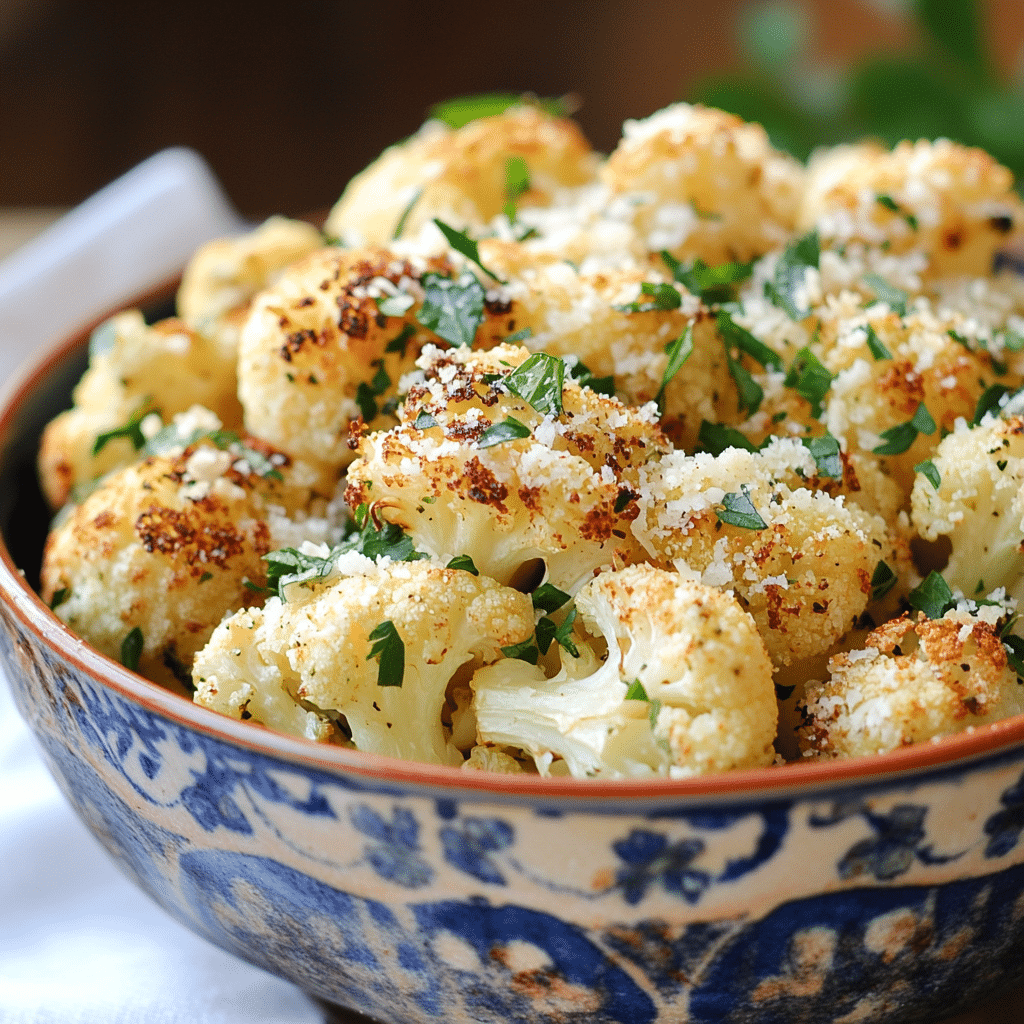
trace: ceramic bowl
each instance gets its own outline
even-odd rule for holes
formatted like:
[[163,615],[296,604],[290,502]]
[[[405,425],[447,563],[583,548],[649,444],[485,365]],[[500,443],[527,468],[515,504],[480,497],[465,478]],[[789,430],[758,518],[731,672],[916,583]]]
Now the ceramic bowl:
[[158,688],[91,649],[60,623],[32,591],[47,519],[34,483],[33,460],[40,427],[63,406],[85,360],[84,333],[44,357],[0,411],[0,517],[6,546],[0,553],[0,653],[19,706],[68,800],[128,875],[174,917],[209,940],[331,1002],[393,1024],[427,1021],[618,1022],[838,1022],[937,1021],[1024,980],[1024,722],[1017,720],[892,754],[828,765],[798,765],[682,781],[596,782],[498,776],[394,761],[278,735],[215,714]]

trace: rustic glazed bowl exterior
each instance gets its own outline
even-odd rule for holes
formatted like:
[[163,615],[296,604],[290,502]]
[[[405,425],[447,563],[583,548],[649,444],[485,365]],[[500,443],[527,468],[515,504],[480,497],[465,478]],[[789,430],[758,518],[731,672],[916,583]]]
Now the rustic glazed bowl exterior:
[[223,718],[146,682],[74,637],[37,598],[18,566],[38,556],[21,537],[28,513],[20,502],[39,428],[67,394],[81,340],[54,353],[14,394],[0,417],[0,515],[8,545],[0,553],[0,655],[20,710],[32,727],[56,780],[81,817],[130,877],[177,919],[215,943],[329,1001],[393,1024],[427,1021],[618,1022],[933,1022],[1024,981],[1024,725],[1015,719],[971,734],[871,759],[735,773],[701,780],[608,783],[497,776],[405,763],[317,745]]

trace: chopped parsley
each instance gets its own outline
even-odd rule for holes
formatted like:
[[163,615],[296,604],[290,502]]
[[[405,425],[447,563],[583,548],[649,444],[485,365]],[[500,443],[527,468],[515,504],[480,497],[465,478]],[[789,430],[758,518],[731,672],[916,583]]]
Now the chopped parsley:
[[516,155],[505,158],[505,188],[506,200],[504,211],[510,222],[515,222],[517,215],[517,205],[520,198],[531,189],[531,184],[528,165],[523,157]]
[[869,323],[866,327],[868,348],[875,361],[885,360],[893,358],[891,353],[880,339],[872,326]]
[[575,658],[580,657],[579,652],[572,638],[572,628],[578,611],[574,607],[565,618],[561,625],[557,625],[554,620],[546,616],[541,618],[537,623],[536,632],[537,644],[541,654],[546,654],[553,640]]
[[752,333],[735,322],[730,313],[725,310],[719,310],[716,315],[716,324],[718,331],[728,346],[734,347],[753,358],[764,367],[771,367],[776,370],[783,370],[782,358],[765,344],[757,339]]
[[533,665],[537,664],[539,656],[539,652],[535,642],[535,637],[532,635],[525,640],[519,643],[499,648],[502,654],[509,658],[523,661]]
[[648,701],[649,699],[645,689],[639,679],[635,679],[629,685],[624,699],[631,700],[637,700]]
[[548,414],[561,415],[563,411],[562,393],[564,388],[565,364],[561,359],[546,353],[534,353],[502,380],[506,388],[532,406],[535,410],[543,415]]
[[486,448],[510,441],[531,437],[531,430],[524,423],[508,415],[504,421],[494,423],[484,430],[478,441],[479,447]]
[[528,94],[497,92],[452,98],[433,105],[429,110],[429,118],[442,122],[452,129],[460,128],[476,119],[499,115],[514,106],[528,104],[536,106],[556,117],[570,116],[573,106],[570,97],[541,99]]
[[377,685],[402,687],[405,663],[405,646],[392,620],[383,620],[369,633],[368,638],[372,645],[366,660],[378,659],[378,670]]
[[888,210],[901,216],[912,230],[917,231],[919,226],[918,220],[915,215],[907,211],[888,194],[880,193],[876,195],[876,202]]
[[137,670],[144,645],[144,637],[140,628],[136,625],[123,639],[120,650],[120,662],[132,672]]
[[763,389],[754,381],[752,376],[740,362],[732,357],[727,350],[726,354],[727,368],[737,388],[738,410],[752,416],[757,412],[763,399]]
[[53,592],[49,606],[51,610],[54,610],[69,599],[72,592],[70,587],[64,587]]
[[823,409],[823,401],[832,384],[833,376],[808,347],[804,347],[795,356],[784,381],[785,386],[795,391],[811,405],[811,416],[820,417]]
[[940,619],[948,611],[956,607],[957,603],[947,582],[939,573],[933,570],[925,580],[908,595],[908,600],[911,608],[924,612],[929,619]]
[[649,297],[646,301],[642,299],[623,305],[614,307],[619,311],[629,313],[661,311],[671,311],[679,308],[682,302],[682,295],[673,285],[665,283],[653,283],[644,281],[641,285],[641,294]]
[[451,247],[479,267],[482,271],[500,284],[508,283],[485,266],[481,261],[477,242],[473,240],[465,233],[454,228],[437,218],[434,218],[434,223],[442,233]]
[[377,369],[370,382],[361,381],[358,386],[355,398],[364,422],[369,423],[377,417],[379,410],[376,399],[386,393],[391,386],[392,382],[390,377],[384,369],[382,360],[376,363]]
[[910,420],[892,427],[882,432],[880,436],[882,443],[871,450],[874,454],[885,455],[895,455],[902,454],[909,450],[920,434],[930,435],[935,433],[937,425],[922,401],[918,406],[913,416]]
[[691,322],[681,335],[667,344],[665,350],[668,356],[668,360],[662,376],[661,384],[656,399],[659,410],[663,412],[664,404],[664,397],[667,386],[690,356],[693,350],[693,326]]
[[716,457],[728,448],[738,448],[753,452],[757,450],[754,444],[739,431],[732,427],[703,420],[698,432],[698,440],[702,447]]
[[907,293],[892,285],[883,278],[876,274],[865,274],[862,280],[874,293],[876,300],[886,304],[901,317],[906,316],[908,297]]
[[752,272],[753,262],[728,262],[714,266],[710,266],[698,258],[686,267],[665,250],[660,255],[673,274],[673,278],[692,294],[698,296],[705,305],[711,306],[734,301],[738,290],[738,285],[749,278]]
[[801,320],[807,315],[808,309],[797,303],[797,298],[804,285],[807,268],[818,269],[820,260],[820,241],[816,229],[806,235],[790,243],[778,259],[772,280],[764,282],[764,294],[774,305],[783,310],[794,320]]
[[208,440],[220,450],[230,452],[247,461],[250,471],[261,477],[270,479],[283,480],[283,476],[273,461],[262,453],[246,445],[240,436],[232,431],[221,429],[212,430],[196,429],[189,433],[183,433],[173,421],[159,431],[144,444],[144,455],[148,456],[165,454],[178,447],[186,449],[202,440]]
[[469,572],[472,576],[479,576],[479,572],[471,556],[463,554],[452,558],[447,565],[447,568]]
[[109,442],[118,438],[125,438],[131,443],[135,451],[141,451],[146,445],[146,438],[141,429],[141,423],[149,415],[157,411],[151,405],[151,399],[147,396],[125,424],[100,433],[95,437],[91,455],[97,456]]
[[941,476],[937,468],[932,460],[925,460],[913,466],[915,473],[922,473],[926,479],[930,482],[935,490],[938,491],[941,484]]
[[802,439],[802,443],[809,451],[816,464],[817,472],[820,477],[839,479],[843,478],[843,466],[839,441],[832,434],[827,433],[818,437]]
[[263,556],[268,565],[267,574],[266,591],[277,595],[283,603],[287,601],[286,588],[289,584],[313,582],[323,579],[330,575],[334,568],[339,549],[334,549],[325,557],[302,553],[292,547],[273,551]]
[[571,600],[571,596],[548,583],[544,583],[535,590],[531,596],[533,607],[547,614],[554,612]]
[[484,319],[485,291],[475,275],[467,271],[455,280],[437,273],[426,273],[422,279],[425,297],[416,318],[419,323],[455,347],[472,345],[479,327]]
[[1010,389],[1000,384],[993,384],[984,391],[978,400],[972,422],[972,426],[978,426],[987,414],[998,415],[1001,408],[1004,403],[1003,399],[1012,393]]
[[871,600],[876,601],[888,594],[898,580],[897,574],[885,561],[881,560],[877,564],[870,580],[871,590]]
[[716,515],[721,522],[741,528],[756,530],[767,529],[767,524],[759,514],[750,499],[748,488],[742,484],[740,492],[732,492],[724,494],[721,507],[716,509]]
[[1019,676],[1024,676],[1024,639],[1014,634],[1003,634],[1001,638],[1007,658],[1007,662],[1015,673]]
[[426,430],[438,426],[437,420],[429,413],[422,409],[418,414],[412,426],[418,430]]
[[597,377],[581,360],[563,357],[570,378],[575,381],[582,387],[586,387],[598,394],[609,396],[615,396],[615,382],[613,376]]

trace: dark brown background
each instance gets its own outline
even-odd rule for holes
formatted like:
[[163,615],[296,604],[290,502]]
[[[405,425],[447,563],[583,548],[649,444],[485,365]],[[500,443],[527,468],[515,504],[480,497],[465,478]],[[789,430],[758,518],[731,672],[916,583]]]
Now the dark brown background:
[[[733,24],[742,0],[694,3],[683,0],[641,0],[632,3],[532,0],[496,5],[397,0],[321,0],[151,3],[146,0],[0,0],[0,206],[72,205],[149,154],[174,143],[194,146],[210,161],[240,210],[250,216],[315,209],[333,202],[348,178],[390,143],[418,127],[430,103],[448,96],[489,90],[531,90],[541,95],[579,94],[584,103],[577,116],[597,148],[607,151],[615,145],[623,118],[643,116],[691,91],[697,81],[738,63]],[[838,61],[907,42],[908,28],[896,17],[879,13],[893,1],[819,0],[811,5],[822,59]],[[990,40],[1003,67],[1016,63],[1024,30],[1024,3],[988,3]]]

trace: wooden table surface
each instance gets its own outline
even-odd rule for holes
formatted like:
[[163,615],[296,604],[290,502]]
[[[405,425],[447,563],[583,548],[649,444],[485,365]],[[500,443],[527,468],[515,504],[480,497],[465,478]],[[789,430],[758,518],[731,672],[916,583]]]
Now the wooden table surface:
[[[59,217],[65,211],[53,208],[0,208],[0,260],[28,241]],[[1015,991],[971,1012],[948,1019],[941,1024],[1024,1024],[1024,991]],[[333,1024],[348,1024],[356,1019],[341,1011],[330,1011]]]

